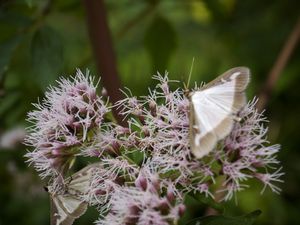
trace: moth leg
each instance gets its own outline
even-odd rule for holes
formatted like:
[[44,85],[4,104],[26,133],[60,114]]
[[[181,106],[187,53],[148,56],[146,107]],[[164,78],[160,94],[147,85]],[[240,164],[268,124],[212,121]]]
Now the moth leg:
[[233,120],[236,122],[239,122],[243,119],[242,118],[235,115],[232,115]]
[[193,128],[193,130],[196,134],[200,134],[200,130],[198,126],[195,125],[191,128]]

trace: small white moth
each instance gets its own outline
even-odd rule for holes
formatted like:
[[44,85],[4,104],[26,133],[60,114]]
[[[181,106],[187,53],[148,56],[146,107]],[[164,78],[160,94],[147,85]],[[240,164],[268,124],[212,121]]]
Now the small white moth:
[[233,122],[236,117],[237,112],[246,104],[246,97],[244,92],[250,80],[250,72],[248,68],[244,67],[237,67],[229,70],[201,88],[200,89],[189,94],[190,102],[190,138],[191,150],[196,158],[201,158],[211,152],[216,145],[217,142],[227,136],[231,131],[233,126]]
[[66,186],[62,191],[57,192],[51,191],[51,187],[48,187],[48,191],[50,195],[51,207],[50,211],[51,215],[50,219],[51,225],[72,225],[75,219],[78,218],[86,212],[88,205],[81,197],[86,192],[89,187],[91,178],[94,170],[97,166],[97,163],[95,163],[85,167],[71,176],[65,180]]

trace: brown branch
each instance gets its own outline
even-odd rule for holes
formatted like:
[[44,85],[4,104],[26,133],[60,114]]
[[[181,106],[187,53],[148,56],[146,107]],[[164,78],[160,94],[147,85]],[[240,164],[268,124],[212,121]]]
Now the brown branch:
[[[154,1],[149,3],[146,8],[145,8],[140,12],[133,18],[126,23],[117,33],[116,31],[115,37],[116,37],[115,39],[119,41],[120,40],[135,26],[142,21],[143,21],[143,19],[153,12],[159,2],[160,1],[156,0]],[[91,61],[92,57],[91,55],[90,55],[85,58],[82,61],[79,66],[79,68],[83,67],[86,65]]]
[[270,97],[273,89],[282,71],[286,65],[292,53],[296,47],[298,41],[300,37],[300,17],[299,17],[296,23],[296,24],[288,37],[271,70],[269,74],[261,92],[259,96],[259,101],[257,107],[259,111],[263,111],[262,110],[265,106],[269,100]]
[[[122,98],[120,90],[121,84],[118,74],[117,70],[116,57],[113,49],[113,45],[108,24],[104,2],[103,0],[83,0],[86,12],[87,24],[92,47],[98,71],[100,74],[102,79],[103,85],[106,89],[110,98],[111,102],[114,103]],[[127,124],[124,122],[116,109],[114,109],[113,113],[118,122],[123,125]]]

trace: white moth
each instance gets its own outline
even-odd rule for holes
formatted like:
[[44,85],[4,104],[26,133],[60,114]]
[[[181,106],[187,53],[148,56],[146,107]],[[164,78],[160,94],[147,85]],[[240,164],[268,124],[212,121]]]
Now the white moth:
[[50,219],[51,225],[72,225],[75,219],[78,218],[86,212],[88,205],[88,203],[81,198],[84,193],[86,193],[90,185],[90,181],[94,170],[97,166],[97,163],[95,163],[85,167],[71,176],[65,180],[66,186],[62,191],[57,192],[51,191],[51,187],[47,187],[50,194],[51,207],[50,211],[51,215]]
[[201,158],[211,152],[215,147],[217,142],[227,136],[232,130],[234,120],[237,118],[236,114],[246,103],[246,97],[244,92],[249,82],[250,76],[249,68],[244,67],[237,67],[229,70],[201,88],[200,89],[189,94],[190,102],[190,140],[191,150],[196,158]]

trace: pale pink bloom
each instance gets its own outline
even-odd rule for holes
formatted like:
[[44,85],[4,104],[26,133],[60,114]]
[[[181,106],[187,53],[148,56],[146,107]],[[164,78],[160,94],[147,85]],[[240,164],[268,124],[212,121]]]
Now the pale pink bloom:
[[242,182],[255,177],[259,179],[264,185],[264,190],[268,185],[271,189],[271,190],[278,193],[280,189],[274,183],[283,181],[279,178],[284,174],[276,171],[273,174],[267,171],[276,169],[279,162],[276,157],[276,155],[281,147],[278,145],[270,145],[266,138],[268,128],[264,125],[267,121],[263,114],[258,112],[255,106],[258,100],[255,98],[240,111],[238,115],[241,119],[241,121],[235,123],[231,133],[224,141],[224,149],[225,153],[219,159],[222,163],[222,171],[225,176],[226,174],[226,179],[223,185],[228,187],[228,194],[225,199],[229,199],[232,195],[231,193],[235,190],[240,190],[242,186],[244,187]]
[[209,197],[214,198],[214,196],[209,189],[209,184],[205,183],[199,183],[196,189],[194,189],[200,193],[206,194],[205,195],[205,197]]
[[33,163],[42,178],[60,173],[63,169],[65,163],[72,157],[78,153],[83,142],[88,141],[88,132],[101,126],[104,116],[109,110],[106,105],[96,93],[97,85],[94,85],[94,80],[88,73],[85,75],[78,69],[76,75],[69,80],[62,78],[58,81],[58,87],[51,87],[45,94],[45,98],[42,103],[34,104],[36,109],[28,114],[28,121],[33,124],[28,130],[29,134],[25,140],[26,144],[35,148],[34,151],[30,152],[26,155],[28,162]]
[[[35,151],[27,153],[28,161],[33,164],[43,178],[59,174],[69,160],[75,156],[96,157],[99,161],[99,166],[91,178],[90,185],[84,198],[89,204],[98,206],[101,218],[96,224],[101,225],[128,224],[145,225],[149,224],[166,225],[175,223],[183,214],[185,210],[183,200],[186,193],[202,194],[207,197],[214,198],[213,189],[216,183],[217,178],[224,177],[220,192],[224,193],[223,201],[230,200],[237,192],[249,187],[246,182],[251,179],[257,179],[264,184],[263,192],[268,185],[274,193],[281,191],[276,182],[282,182],[281,177],[283,173],[278,167],[279,162],[276,158],[280,145],[270,145],[266,138],[268,130],[265,117],[255,109],[257,98],[249,102],[238,114],[231,133],[217,144],[210,154],[200,159],[196,159],[191,152],[190,145],[190,120],[189,116],[190,102],[182,89],[178,88],[173,91],[169,83],[178,81],[169,81],[167,74],[154,76],[158,83],[153,90],[149,90],[149,94],[140,98],[134,97],[128,88],[125,94],[125,98],[114,105],[128,121],[128,128],[103,120],[109,109],[101,98],[96,95],[96,89],[91,78],[78,71],[72,81],[61,79],[58,88],[51,88],[46,94],[46,98],[43,102],[35,105],[37,109],[29,114],[29,119],[33,124],[26,139],[26,143],[34,147]],[[139,162],[133,160],[138,154]]]
[[153,224],[162,225],[168,225],[177,221],[184,211],[184,207],[180,204],[176,204],[176,198],[172,195],[173,193],[168,192],[167,196],[162,196],[162,194],[160,182],[155,174],[150,175],[150,171],[142,170],[136,182],[135,187],[131,186],[117,187],[111,195],[109,203],[109,212],[103,219],[101,218],[97,223],[98,225],[119,224],[124,224],[149,225]]
[[139,169],[137,165],[130,163],[126,157],[121,156],[115,157],[111,157],[108,156],[100,158],[99,167],[95,171],[91,179],[91,183],[89,191],[86,197],[87,202],[93,205],[101,205],[100,210],[103,214],[107,209],[107,204],[110,198],[112,193],[117,186],[124,185],[125,181],[129,182],[131,180],[132,182],[138,179],[137,178],[139,173]]
[[[247,162],[241,161],[243,160],[239,160],[232,162],[228,162],[227,160],[223,162],[222,163],[222,172],[226,177],[225,183],[233,182],[239,185],[239,183],[247,180],[247,179],[252,177],[253,176],[246,173],[249,173],[249,169],[251,172],[251,164]],[[242,172],[245,171],[247,172]]]
[[140,100],[138,100],[134,97],[127,95],[125,99],[119,102],[117,105],[122,108],[121,113],[128,117],[132,115],[137,117],[129,120],[129,127],[140,131],[135,131],[136,141],[136,148],[143,150],[147,154],[151,154],[151,160],[146,162],[156,168],[162,174],[171,171],[178,170],[180,176],[186,176],[186,174],[191,173],[188,166],[193,163],[192,157],[189,147],[188,135],[189,123],[188,114],[189,102],[180,90],[170,91],[168,83],[169,81],[167,77],[158,76],[153,77],[160,82],[155,90],[151,91],[150,92],[149,96],[145,96]]
[[106,173],[115,178],[119,176],[122,177],[131,177],[129,178],[134,179],[137,177],[139,170],[138,166],[132,162],[130,163],[128,158],[127,158],[123,156],[119,156],[114,158],[108,157],[102,158],[101,160],[103,165],[106,169]]
[[95,171],[92,177],[90,182],[90,186],[87,193],[84,197],[85,200],[91,205],[97,205],[102,213],[106,212],[107,210],[107,204],[111,196],[111,194],[116,187],[123,184],[123,181],[120,181],[117,177],[112,174],[108,173],[107,172],[105,168],[101,166],[99,166]]
[[227,201],[233,199],[231,198],[235,197],[235,201],[237,204],[237,200],[236,193],[240,191],[244,190],[244,189],[249,187],[249,185],[243,184],[238,184],[234,182],[229,182],[225,184],[224,183],[222,189],[217,191],[217,193],[223,192],[224,193],[225,193],[223,198],[221,200]]
[[236,121],[230,135],[220,142],[221,146],[212,151],[205,161],[195,159],[191,153],[189,139],[189,101],[185,96],[183,90],[179,89],[171,91],[167,74],[164,77],[159,74],[153,78],[158,80],[158,84],[154,90],[150,90],[149,95],[139,99],[131,95],[126,95],[126,98],[117,104],[121,111],[129,120],[130,128],[135,131],[132,135],[132,139],[135,139],[135,146],[143,151],[150,157],[144,161],[144,165],[154,168],[160,174],[176,173],[178,177],[174,177],[173,182],[184,187],[182,192],[188,191],[204,193],[207,195],[211,195],[209,184],[214,184],[216,178],[221,174],[212,166],[217,161],[222,169],[222,175],[225,175],[224,187],[228,187],[229,195],[224,199],[228,200],[235,191],[245,188],[244,182],[254,177],[254,175],[259,168],[275,168],[279,162],[276,158],[276,154],[279,150],[279,145],[268,146],[268,141],[266,140],[267,128],[262,124],[266,122],[265,117],[254,108],[258,99],[253,99],[239,112],[238,117],[241,119]]
[[116,133],[115,126],[116,125],[112,124],[107,123],[101,127],[102,128],[96,131],[93,137],[92,143],[88,143],[87,147],[86,145],[82,146],[81,151],[81,155],[85,156],[98,157],[109,154],[118,155],[120,154],[120,146],[119,142],[120,142]]
[[284,174],[285,173],[280,171],[282,171],[282,168],[279,168],[279,169],[272,173],[258,173],[254,175],[255,177],[261,181],[264,185],[263,190],[262,188],[261,194],[264,192],[267,186],[270,187],[271,190],[276,193],[280,193],[281,190],[282,189],[275,185],[274,186],[274,182],[279,182],[283,183],[283,181],[281,178]]

